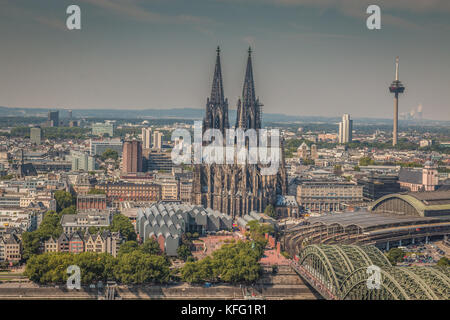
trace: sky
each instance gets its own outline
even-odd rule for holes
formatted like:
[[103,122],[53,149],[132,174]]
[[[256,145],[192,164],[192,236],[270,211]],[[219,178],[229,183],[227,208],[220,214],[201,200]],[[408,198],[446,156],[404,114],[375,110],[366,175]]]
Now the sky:
[[[339,116],[347,112],[353,117],[393,118],[393,97],[387,89],[394,78],[394,58],[400,55],[400,79],[407,89],[400,99],[400,113],[409,111],[422,104],[424,119],[450,120],[450,1],[446,0],[180,0],[0,0],[0,106],[82,109],[140,109],[203,108],[210,93],[217,45],[221,46],[222,66],[225,94],[233,110],[242,91],[248,45],[252,46],[256,93],[264,105],[263,112],[310,116]],[[76,3],[81,9],[81,30],[68,30],[66,26],[66,7]],[[381,11],[381,30],[369,30],[366,26],[368,4],[380,5]]]

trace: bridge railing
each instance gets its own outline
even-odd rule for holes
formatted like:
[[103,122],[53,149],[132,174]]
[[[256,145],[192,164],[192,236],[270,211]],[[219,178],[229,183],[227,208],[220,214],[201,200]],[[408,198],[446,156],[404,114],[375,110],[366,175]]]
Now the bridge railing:
[[291,260],[290,262],[290,266],[305,280],[323,297],[328,300],[339,300],[339,298],[329,290],[329,288],[313,275],[305,268],[295,261]]

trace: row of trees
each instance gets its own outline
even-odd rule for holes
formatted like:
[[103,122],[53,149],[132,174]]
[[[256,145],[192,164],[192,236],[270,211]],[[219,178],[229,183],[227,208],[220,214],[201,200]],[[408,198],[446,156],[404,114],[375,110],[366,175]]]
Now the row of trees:
[[236,243],[225,244],[218,250],[212,253],[212,255],[195,262],[187,261],[181,271],[181,279],[186,282],[192,283],[213,282],[219,282],[236,283],[245,282],[247,283],[256,281],[261,276],[261,266],[259,262],[264,252],[265,242],[257,241],[240,241]]
[[415,162],[377,162],[373,159],[370,157],[363,157],[359,159],[359,164],[360,165],[355,167],[355,170],[359,171],[359,166],[363,166],[374,165],[398,165],[402,167],[410,167],[408,168],[415,167],[422,167],[423,165],[419,163]]
[[81,284],[87,285],[101,281],[115,280],[120,283],[127,284],[160,283],[166,283],[171,279],[170,260],[161,251],[157,242],[151,239],[140,246],[134,241],[129,241],[123,244],[117,257],[104,253],[85,252],[77,254],[67,253],[48,253],[32,256],[28,261],[26,266],[25,275],[34,282],[41,284],[58,283],[62,283],[66,282],[68,277],[67,269],[71,264],[80,267],[81,275]]
[[[44,139],[83,139],[87,137],[91,130],[90,128],[72,127],[47,127],[42,129],[42,135]],[[17,137],[30,138],[30,128],[28,127],[21,126],[12,128],[9,136],[13,137]]]

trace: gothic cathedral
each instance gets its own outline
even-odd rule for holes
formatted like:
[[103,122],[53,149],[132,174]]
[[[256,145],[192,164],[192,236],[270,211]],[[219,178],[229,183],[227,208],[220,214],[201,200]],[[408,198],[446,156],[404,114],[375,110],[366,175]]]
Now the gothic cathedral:
[[[261,175],[261,164],[195,164],[192,198],[192,203],[202,205],[207,208],[211,208],[227,214],[233,217],[242,216],[252,211],[263,212],[268,204],[275,205],[277,195],[287,195],[287,176],[285,167],[283,141],[281,141],[280,162],[277,175]],[[207,129],[219,129],[225,138],[225,130],[230,128],[228,117],[228,101],[224,96],[220,57],[220,50],[218,47],[211,93],[211,96],[207,99],[205,116],[203,122],[203,132]],[[235,128],[248,129],[254,129],[258,132],[261,127],[262,117],[261,104],[256,97],[253,76],[251,51],[249,47],[247,64],[243,88],[242,96],[237,103],[237,115]]]

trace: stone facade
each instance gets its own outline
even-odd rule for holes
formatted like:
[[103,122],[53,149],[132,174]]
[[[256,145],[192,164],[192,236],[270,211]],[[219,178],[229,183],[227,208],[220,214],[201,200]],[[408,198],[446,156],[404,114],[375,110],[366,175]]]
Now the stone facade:
[[[281,141],[279,170],[276,175],[261,175],[262,166],[258,164],[202,164],[195,165],[192,196],[192,203],[225,213],[233,217],[246,215],[252,211],[262,212],[268,204],[275,204],[277,194],[283,195],[287,193],[287,176],[284,164],[283,140]],[[228,100],[224,97],[220,59],[220,50],[218,49],[211,95],[207,100],[205,117],[203,121],[203,131],[210,129],[219,129],[226,138],[225,130],[229,129],[228,112]],[[261,128],[262,116],[261,104],[256,98],[253,77],[251,54],[250,48],[249,50],[246,73],[244,83],[242,97],[238,102],[236,127],[244,130],[253,129],[258,132]]]

